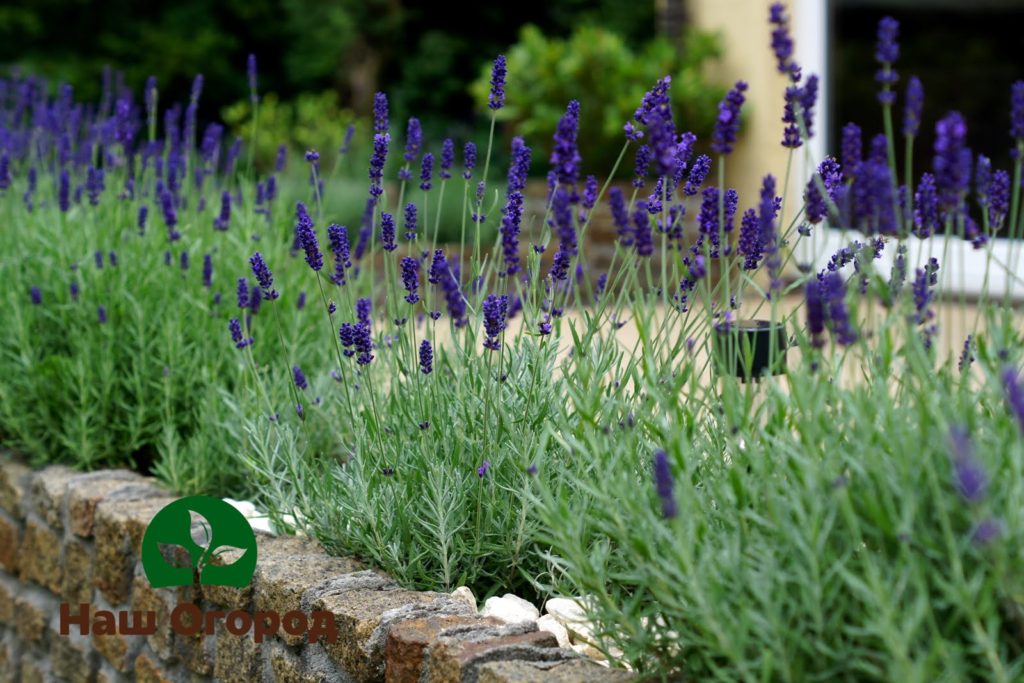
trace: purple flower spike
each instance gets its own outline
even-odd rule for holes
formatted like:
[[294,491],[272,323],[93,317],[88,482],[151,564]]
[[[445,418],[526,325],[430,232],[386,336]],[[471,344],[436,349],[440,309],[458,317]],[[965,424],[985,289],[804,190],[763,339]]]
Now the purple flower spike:
[[32,286],[30,290],[30,300],[33,305],[40,305],[42,302],[42,296],[40,288],[37,286]]
[[419,355],[420,369],[423,375],[427,375],[431,374],[433,367],[433,352],[431,344],[428,340],[424,339],[421,343],[419,351]]
[[[842,173],[838,163],[833,157],[826,157],[819,166],[817,174],[829,198],[834,204],[837,200],[837,196],[842,182]],[[813,177],[805,190],[806,213],[808,222],[815,224],[819,223],[828,216],[828,201],[821,195],[817,181]]]
[[1001,227],[1009,208],[1010,184],[1010,175],[1004,170],[999,170],[994,173],[989,189],[988,203],[989,221],[992,230],[996,231]]
[[488,349],[496,351],[501,349],[501,343],[498,337],[506,327],[506,322],[509,300],[507,295],[498,296],[493,294],[487,296],[483,303],[484,325],[486,336],[483,346]]
[[1024,140],[1024,79],[1016,82],[1012,85],[1011,92],[1011,119],[1010,136],[1019,143]]
[[434,161],[434,157],[432,153],[427,153],[423,155],[421,164],[420,183],[420,189],[424,191],[429,191],[432,187],[432,180]]
[[330,248],[335,261],[335,271],[331,278],[333,283],[340,286],[346,284],[346,270],[352,267],[349,237],[347,227],[333,224],[328,227],[328,235]]
[[306,252],[305,260],[312,270],[319,272],[323,266],[323,258],[319,246],[313,222],[309,215],[306,207],[301,201],[296,204],[296,219],[295,236],[299,246]]
[[451,169],[454,163],[454,141],[450,138],[446,138],[442,143],[439,171],[439,176],[443,181],[452,178]]
[[222,194],[221,199],[221,208],[218,216],[214,221],[213,227],[217,230],[226,231],[230,227],[231,207],[231,193],[225,190]]
[[554,143],[550,160],[558,184],[570,189],[575,188],[579,177],[581,159],[576,142],[578,131],[580,112],[580,103],[576,100],[571,100],[568,105],[565,113],[559,121],[554,137]]
[[744,93],[748,86],[744,81],[737,81],[733,87],[719,104],[719,111],[712,139],[712,150],[719,154],[726,155],[732,152],[739,128],[741,107],[745,101]]
[[1012,413],[1015,417],[1023,434],[1024,432],[1024,388],[1021,386],[1018,374],[1016,369],[1008,366],[1002,371],[1002,378],[1005,390],[1008,406]]
[[971,174],[971,152],[966,146],[967,125],[960,112],[951,112],[937,122],[934,149],[933,169],[938,193],[939,207],[945,211],[956,210],[962,204],[963,194],[967,192]]
[[250,92],[250,96],[251,102],[255,105],[258,100],[257,77],[257,63],[255,54],[249,54],[247,62],[247,73]]
[[808,330],[811,336],[811,345],[816,348],[824,347],[825,313],[824,302],[822,290],[822,283],[816,279],[812,279],[806,286],[805,299],[806,303]]
[[789,30],[789,18],[785,13],[785,6],[781,3],[773,3],[769,9],[769,21],[773,27],[771,35],[771,46],[776,58],[778,72],[798,80],[799,67],[792,60],[794,46]]
[[202,269],[203,286],[208,289],[211,287],[212,283],[213,267],[212,256],[209,254],[205,254],[203,261],[203,271]]
[[973,446],[965,429],[961,427],[954,427],[950,429],[949,437],[953,459],[953,474],[954,484],[958,492],[967,503],[979,503],[984,497],[989,484],[988,476],[982,464],[976,457]]
[[934,176],[929,173],[923,173],[915,194],[914,221],[915,225],[914,234],[921,239],[926,238],[939,231],[939,222],[938,199]]
[[383,192],[382,182],[384,166],[387,158],[390,139],[388,133],[379,133],[374,136],[373,153],[371,157],[369,172],[369,178],[371,182],[370,193],[371,197],[375,199],[379,197]]
[[661,501],[662,515],[665,519],[671,519],[677,516],[678,510],[673,491],[674,484],[666,451],[659,450],[654,454],[653,468],[656,492]]
[[382,247],[387,251],[393,251],[397,249],[396,236],[396,232],[394,218],[391,213],[383,212],[381,218],[381,227]]
[[695,196],[699,191],[711,169],[712,163],[711,158],[706,155],[700,155],[695,161],[691,168],[684,190],[685,196]]
[[920,127],[924,96],[923,85],[917,76],[911,76],[907,83],[905,108],[904,112],[903,133],[908,137],[916,137]]
[[899,25],[897,21],[891,17],[886,17],[880,20],[878,28],[875,58],[882,68],[876,72],[875,80],[884,88],[877,94],[878,101],[884,105],[892,105],[895,100],[895,93],[891,88],[898,80],[898,74],[891,68],[899,56],[899,47],[897,40]]
[[971,537],[971,541],[974,545],[981,546],[987,545],[997,540],[1003,533],[1003,524],[997,519],[989,517],[979,522],[972,532]]
[[250,259],[250,263],[253,273],[259,284],[262,291],[263,299],[272,300],[279,298],[279,293],[273,289],[273,278],[272,273],[266,264],[262,255],[260,252],[255,252]]
[[237,318],[234,318],[229,321],[229,330],[233,342],[237,349],[241,350],[253,343],[252,338],[246,339],[243,334],[241,323]]
[[295,366],[292,368],[293,376],[293,380],[296,387],[300,390],[306,390],[308,387],[308,380],[299,366]]
[[507,70],[506,63],[506,59],[504,55],[498,55],[494,61],[490,83],[491,87],[488,105],[490,109],[495,111],[499,110],[504,106],[505,98],[505,85]]
[[375,134],[387,134],[389,130],[388,111],[388,101],[385,93],[379,92],[375,94],[373,109],[374,121],[374,130]]
[[463,178],[466,180],[471,180],[477,159],[477,151],[475,143],[471,142],[467,142],[464,147],[463,154],[463,159],[464,169]]
[[491,466],[491,463],[485,459],[480,467],[477,468],[477,474],[480,479],[484,478]]
[[404,155],[405,161],[412,163],[418,158],[422,147],[423,138],[422,129],[419,119],[413,117],[409,119],[407,126],[406,145]]
[[402,281],[407,293],[405,299],[408,303],[413,304],[417,303],[420,299],[418,294],[419,280],[419,271],[420,265],[418,260],[414,258],[406,256],[401,260]]
[[857,341],[857,333],[852,328],[845,299],[846,295],[846,288],[844,280],[840,273],[832,271],[824,274],[820,284],[824,301],[831,326],[833,338],[840,345],[847,346]]
[[411,241],[416,239],[417,221],[417,206],[413,203],[407,203],[404,213],[404,233],[405,239]]

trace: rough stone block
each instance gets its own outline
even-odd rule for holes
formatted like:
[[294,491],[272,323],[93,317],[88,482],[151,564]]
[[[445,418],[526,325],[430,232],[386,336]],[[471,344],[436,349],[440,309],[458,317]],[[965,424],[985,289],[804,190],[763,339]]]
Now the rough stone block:
[[398,588],[392,581],[369,570],[327,582],[309,591],[303,600],[303,611],[328,611],[333,614],[338,637],[335,643],[327,642],[323,645],[332,658],[358,681],[382,681],[384,674],[384,643],[391,625],[407,619],[420,618],[433,614],[464,615],[469,611],[464,602],[455,600],[446,594],[410,591]]
[[228,631],[223,621],[218,621],[216,628],[216,651],[214,665],[214,675],[217,680],[226,681],[230,683],[249,683],[259,677],[262,661],[260,653],[260,645],[256,644],[251,633],[245,633],[241,635],[234,635]]
[[[8,638],[0,638],[0,683],[13,683],[16,679],[20,658],[17,641],[12,636]],[[0,636],[3,636],[4,627],[0,627]]]
[[92,594],[93,547],[89,544],[75,539],[68,539],[65,544],[63,568],[64,567],[60,593],[64,600],[71,605],[75,605],[91,602]]
[[28,657],[22,657],[19,669],[19,676],[15,679],[21,683],[46,683],[48,679],[48,673],[45,660],[41,659],[35,659]]
[[131,672],[136,657],[143,643],[143,637],[138,635],[123,635],[119,634],[99,635],[91,633],[93,645],[97,652],[113,666],[118,672],[125,673]]
[[478,683],[624,683],[636,679],[632,673],[618,669],[610,669],[585,659],[580,659],[561,663],[512,661],[489,662],[479,667]]
[[[214,658],[215,638],[206,636],[201,626],[195,636],[175,635],[173,642],[173,657],[179,659],[188,670],[202,676],[211,676],[213,672]],[[187,628],[192,629],[202,625],[193,624],[187,613],[182,624]],[[201,614],[200,621],[205,617]]]
[[501,624],[497,619],[467,615],[433,615],[423,618],[406,620],[392,627],[389,631],[384,647],[385,679],[386,683],[401,683],[407,681],[418,681],[424,668],[426,650],[443,635],[458,627],[495,627]]
[[146,527],[156,513],[174,499],[169,497],[130,501],[103,501],[97,505],[95,515],[95,554],[93,584],[112,605],[122,605],[128,600],[135,568]]
[[469,631],[443,636],[428,650],[427,672],[424,680],[428,683],[461,683],[468,680],[476,682],[481,665],[490,662],[508,660],[525,660],[539,662],[557,662],[577,657],[574,653],[557,648],[557,641],[552,633],[536,630],[535,624],[523,623],[491,629]]
[[175,606],[175,593],[170,589],[154,589],[146,578],[140,575],[135,577],[132,588],[131,603],[130,610],[144,613],[151,612],[155,613],[155,632],[146,637],[149,646],[157,656],[163,659],[170,659],[173,655],[173,635],[170,616]]
[[120,500],[135,500],[154,497],[160,495],[166,496],[167,492],[159,488],[140,476],[127,470],[107,470],[79,475],[68,481],[67,488],[67,503],[69,527],[72,533],[81,537],[90,537],[93,532],[96,506],[103,500],[113,498]]
[[52,635],[49,653],[53,672],[59,679],[73,683],[91,683],[95,681],[99,663],[97,654],[93,649],[89,638],[78,633],[73,629],[68,636],[59,635],[59,617],[51,623]]
[[62,531],[64,527],[64,513],[68,482],[79,474],[70,468],[63,466],[51,466],[36,472],[31,476],[28,497],[29,508],[37,514],[53,529]]
[[148,653],[143,652],[136,657],[134,663],[134,675],[136,683],[175,683],[178,679],[166,670],[156,658]]
[[61,557],[61,542],[57,533],[35,519],[29,519],[26,524],[18,559],[20,578],[24,581],[31,581],[55,593],[60,593],[62,576]]
[[13,627],[16,623],[14,617],[16,613],[15,608],[15,601],[16,597],[21,591],[22,587],[17,580],[1,572],[0,573],[0,626],[8,625]]
[[31,470],[26,465],[15,459],[8,453],[0,452],[0,506],[16,518],[20,519],[23,513],[22,508],[22,501],[26,491]]
[[[279,577],[272,565],[283,563],[289,566],[302,565],[304,559],[313,561],[309,568],[309,575],[316,576],[315,572],[321,572],[316,581],[338,574],[363,569],[362,565],[350,559],[329,558],[318,544],[306,538],[293,536],[272,536],[257,532],[257,569],[252,582],[244,588],[225,586],[201,586],[202,596],[205,600],[229,609],[249,610],[252,604],[254,587],[263,577],[273,585]],[[229,563],[238,559],[239,551],[233,551],[214,558],[213,563]]]
[[22,585],[14,599],[14,627],[18,638],[24,643],[42,643],[47,633],[47,626],[50,622],[52,617],[59,612],[59,604],[57,598],[38,588]]
[[19,554],[18,550],[21,542],[21,523],[4,511],[0,509],[0,568],[12,574],[17,573]]
[[[362,564],[350,558],[337,558],[322,554],[299,554],[281,554],[277,556],[259,557],[253,584],[255,588],[254,601],[255,609],[259,611],[273,610],[282,615],[290,611],[302,609],[303,594],[312,587],[334,578],[347,576],[362,569]],[[302,635],[294,636],[281,632],[281,637],[288,645],[298,645],[306,638]],[[387,581],[378,576],[377,582]]]

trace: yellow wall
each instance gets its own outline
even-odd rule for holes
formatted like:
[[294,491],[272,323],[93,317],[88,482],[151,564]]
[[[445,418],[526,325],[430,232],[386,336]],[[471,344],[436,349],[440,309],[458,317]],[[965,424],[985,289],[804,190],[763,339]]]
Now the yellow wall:
[[[721,34],[724,57],[711,68],[709,75],[730,84],[738,80],[745,80],[748,84],[741,137],[726,166],[728,184],[740,192],[740,212],[757,204],[761,180],[767,172],[776,176],[780,195],[789,151],[781,146],[783,126],[781,122],[786,79],[777,72],[773,54],[770,48],[770,29],[767,19],[771,0],[688,0],[689,17],[697,28]],[[798,208],[801,202],[791,194],[785,213],[792,215],[790,209]],[[793,168],[792,191],[800,191],[795,186],[798,169]]]

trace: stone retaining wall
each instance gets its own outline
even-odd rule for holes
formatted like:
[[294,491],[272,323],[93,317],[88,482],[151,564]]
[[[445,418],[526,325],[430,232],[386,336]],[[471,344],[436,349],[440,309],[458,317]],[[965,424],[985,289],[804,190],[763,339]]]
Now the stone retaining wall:
[[[154,514],[175,498],[152,480],[121,469],[82,474],[57,465],[35,472],[0,452],[0,681],[197,681],[368,681],[448,683],[570,682],[609,683],[631,680],[631,674],[608,669],[557,646],[554,636],[533,624],[509,625],[478,615],[474,607],[448,594],[411,591],[353,559],[329,556],[310,539],[257,534],[258,564],[251,584],[244,589],[216,586],[153,589],[138,562],[143,533]],[[338,639],[319,637],[314,641],[282,631],[257,643],[251,631],[240,636],[231,633],[223,618],[216,619],[212,635],[183,636],[172,631],[170,614],[183,603],[197,606],[206,618],[237,610],[253,615],[260,611],[329,611],[334,617]],[[75,615],[81,603],[93,610],[155,612],[156,631],[145,635],[59,634],[62,603]]]

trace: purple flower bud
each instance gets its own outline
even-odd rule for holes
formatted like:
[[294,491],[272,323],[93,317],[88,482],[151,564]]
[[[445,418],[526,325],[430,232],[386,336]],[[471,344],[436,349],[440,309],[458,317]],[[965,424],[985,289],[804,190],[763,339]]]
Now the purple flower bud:
[[237,304],[240,309],[247,309],[250,304],[250,298],[247,278],[239,278],[237,286]]
[[506,65],[506,59],[504,55],[498,55],[494,61],[490,83],[491,87],[488,105],[490,109],[497,111],[504,107],[505,97]]
[[307,263],[313,271],[319,272],[323,266],[323,260],[313,222],[309,215],[306,207],[301,201],[296,204],[296,218],[295,237],[301,248],[305,251]]
[[420,190],[427,191],[432,188],[432,179],[434,158],[432,153],[427,152],[422,157],[420,179]]
[[895,100],[895,94],[890,88],[898,81],[898,75],[892,70],[892,66],[899,56],[899,47],[897,39],[899,25],[897,21],[891,17],[884,17],[879,23],[878,27],[875,59],[883,67],[876,73],[875,80],[884,87],[878,94],[878,99],[882,104],[891,105]]
[[451,169],[454,163],[454,142],[451,138],[447,138],[443,141],[441,153],[439,177],[443,180],[447,180],[451,178]]
[[218,230],[226,231],[230,227],[231,209],[231,196],[229,191],[222,191],[220,212],[218,216],[214,221],[213,227]]
[[1007,215],[1009,208],[1010,186],[1010,175],[1004,170],[997,170],[993,176],[989,189],[988,205],[989,223],[992,230],[997,231],[1002,225]]
[[428,375],[432,372],[433,358],[433,352],[431,344],[428,340],[424,339],[421,343],[419,353],[420,370],[424,375]]
[[792,60],[794,46],[789,31],[789,19],[785,12],[785,6],[781,3],[773,3],[769,9],[769,21],[773,27],[771,35],[771,46],[775,56],[779,73],[792,77],[799,72],[799,68]]
[[491,466],[491,463],[485,459],[480,467],[477,468],[477,473],[478,477],[482,479],[487,473]]
[[657,494],[661,501],[662,514],[665,519],[671,519],[677,516],[678,510],[673,491],[674,484],[666,451],[660,450],[655,453],[653,463],[655,486]]
[[914,234],[918,237],[924,239],[937,232],[940,226],[939,218],[938,199],[934,176],[929,173],[923,173],[915,193],[914,219],[915,227]]
[[477,159],[477,152],[475,143],[471,142],[467,142],[464,147],[463,154],[463,159],[464,171],[463,176],[465,180],[471,179],[473,170],[475,167]]
[[1024,434],[1024,388],[1021,387],[1017,371],[1014,367],[1007,366],[1002,373],[1002,378],[1005,390],[1008,407],[1016,419],[1021,430]]
[[422,128],[419,119],[414,117],[409,119],[407,126],[406,145],[404,155],[405,162],[414,162],[418,157],[422,147]]
[[241,322],[236,318],[234,318],[229,321],[229,331],[236,348],[240,350],[253,343],[253,338],[245,339],[242,331]]
[[978,503],[984,498],[989,483],[987,474],[982,464],[975,455],[973,446],[965,429],[961,427],[952,427],[949,436],[953,458],[953,478],[956,489],[967,503]]
[[506,327],[506,321],[509,299],[507,295],[496,296],[492,294],[485,298],[482,306],[486,336],[483,346],[491,350],[500,350],[501,343],[498,337]]
[[808,282],[805,290],[808,330],[811,337],[811,345],[816,348],[820,348],[824,345],[825,313],[822,282],[817,279],[813,279]]
[[272,273],[266,264],[262,255],[260,252],[255,252],[250,259],[250,264],[254,275],[262,290],[263,297],[269,300],[273,300],[278,298],[279,294],[273,287],[273,280]]
[[315,149],[311,149],[306,151],[305,156],[306,161],[314,164],[319,161],[320,157],[319,153]]
[[700,155],[695,161],[690,171],[684,190],[685,196],[695,196],[699,191],[711,169],[712,163],[711,158],[706,155]]
[[296,365],[292,367],[294,385],[300,390],[306,390],[308,387],[308,382],[306,377],[300,367]]
[[987,517],[976,525],[971,535],[971,542],[978,546],[984,546],[989,544],[998,539],[1003,533],[1003,525],[999,520],[991,517]]
[[30,300],[33,305],[40,305],[42,301],[42,296],[40,288],[37,286],[32,286],[30,289]]
[[733,87],[719,104],[719,112],[712,138],[712,150],[719,154],[728,155],[733,149],[739,128],[740,118],[740,110],[745,100],[743,93],[747,88],[747,84],[743,81],[737,81]]
[[370,163],[369,176],[371,182],[370,195],[375,198],[379,197],[383,192],[382,184],[383,172],[384,167],[387,157],[390,138],[388,134],[384,133],[377,133],[374,138],[373,152]]
[[97,316],[99,324],[105,324],[107,321],[107,313],[106,309],[103,305],[99,305],[97,309]]
[[911,76],[907,83],[903,125],[904,136],[915,137],[918,133],[921,121],[924,93],[922,84],[917,76]]
[[381,216],[381,227],[382,247],[387,251],[393,251],[397,249],[395,225],[393,216],[389,213],[383,212]]
[[414,258],[406,256],[401,260],[402,281],[407,293],[405,299],[408,303],[413,304],[417,303],[420,299],[418,294],[419,280],[419,271],[420,265],[418,260]]
[[552,152],[550,160],[555,174],[557,183],[567,188],[575,188],[579,177],[579,167],[581,160],[577,145],[577,140],[580,112],[580,104],[576,99],[569,102],[565,113],[561,118],[556,128]]
[[255,54],[249,54],[247,61],[247,72],[250,95],[251,102],[255,105],[258,101],[257,78],[257,63]]
[[281,173],[285,169],[287,154],[287,147],[285,144],[281,144],[278,149],[275,164],[275,173]]
[[208,289],[211,287],[212,283],[213,267],[212,256],[209,254],[205,254],[203,261],[203,271],[202,269],[203,286]]
[[389,130],[388,113],[388,101],[385,93],[379,92],[375,94],[373,109],[374,121],[374,130],[375,134],[387,135]]

